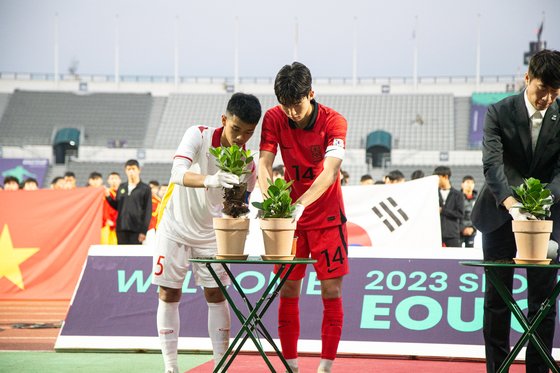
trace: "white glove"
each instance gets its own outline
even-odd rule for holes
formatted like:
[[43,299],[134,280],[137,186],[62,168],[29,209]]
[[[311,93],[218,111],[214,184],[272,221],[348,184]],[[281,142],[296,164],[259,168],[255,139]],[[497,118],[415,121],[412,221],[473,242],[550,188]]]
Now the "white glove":
[[303,214],[305,208],[302,204],[298,203],[295,205],[295,209],[293,213],[293,221],[297,222],[301,217]]
[[522,205],[520,204],[514,204],[509,210],[509,214],[512,216],[513,220],[518,221],[537,220],[535,216],[527,212],[522,211]]
[[216,173],[217,174],[211,175],[207,175],[204,180],[204,186],[208,188],[217,188],[221,187],[226,188],[233,188],[234,185],[238,185],[240,181],[238,176],[221,170]]

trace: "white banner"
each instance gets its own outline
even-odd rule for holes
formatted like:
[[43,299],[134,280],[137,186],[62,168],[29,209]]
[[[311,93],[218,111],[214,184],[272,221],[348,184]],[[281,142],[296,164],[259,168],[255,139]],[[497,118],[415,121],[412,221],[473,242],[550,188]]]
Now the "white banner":
[[[442,247],[438,195],[438,176],[430,176],[398,184],[347,186],[342,188],[347,220],[349,246],[361,246],[362,252],[369,248],[378,249],[392,249],[413,250],[424,249],[431,250]],[[259,226],[258,219],[251,219],[250,231],[247,240],[245,254],[258,255],[263,254],[263,247],[262,236]],[[260,190],[256,189],[251,195],[251,202],[263,200]],[[256,209],[251,204],[252,216],[256,216]]]

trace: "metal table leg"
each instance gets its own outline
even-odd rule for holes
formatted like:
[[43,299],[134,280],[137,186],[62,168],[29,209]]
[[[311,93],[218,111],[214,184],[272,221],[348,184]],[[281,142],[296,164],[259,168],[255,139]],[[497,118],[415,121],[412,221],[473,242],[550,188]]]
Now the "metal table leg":
[[[278,280],[284,271],[286,264],[282,264],[270,283],[254,306],[250,302],[246,295],[225,263],[221,263],[229,276],[233,285],[244,301],[249,311],[247,318],[238,308],[215,272],[210,263],[206,263],[207,268],[218,285],[235,314],[238,319],[242,324],[241,328],[219,363],[214,370],[214,372],[226,371],[229,367],[237,355],[248,338],[252,340],[271,372],[276,372],[259,342],[252,330],[260,332],[263,336],[272,346],[286,368],[288,372],[292,372],[281,352],[273,340],[268,331],[262,322],[262,318],[265,314],[272,302],[276,297],[296,264],[290,264],[286,272],[277,285],[275,290],[273,291]],[[237,342],[243,338],[238,346],[236,347]]]
[[554,304],[560,292],[560,282],[557,283],[549,297],[544,301],[536,315],[529,321],[511,294],[499,278],[495,273],[493,268],[486,267],[485,271],[490,281],[494,286],[499,294],[520,324],[524,331],[521,337],[510,352],[498,370],[498,373],[507,372],[509,368],[525,343],[529,340],[535,347],[543,359],[554,373],[560,373],[560,369],[549,352],[547,348],[537,332],[537,329]]

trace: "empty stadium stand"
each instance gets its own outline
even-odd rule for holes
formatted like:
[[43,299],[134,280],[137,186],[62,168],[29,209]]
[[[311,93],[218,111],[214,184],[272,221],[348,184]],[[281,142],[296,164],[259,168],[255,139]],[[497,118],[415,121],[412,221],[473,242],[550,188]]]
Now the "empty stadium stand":
[[103,146],[112,145],[125,145],[129,147],[143,147],[152,105],[152,96],[148,94],[121,94],[113,93],[91,94],[77,94],[65,92],[34,92],[17,90],[11,97],[0,122],[0,145],[24,144],[29,145],[47,145],[51,144],[53,133],[58,128],[70,127],[82,130],[83,140],[82,144]]

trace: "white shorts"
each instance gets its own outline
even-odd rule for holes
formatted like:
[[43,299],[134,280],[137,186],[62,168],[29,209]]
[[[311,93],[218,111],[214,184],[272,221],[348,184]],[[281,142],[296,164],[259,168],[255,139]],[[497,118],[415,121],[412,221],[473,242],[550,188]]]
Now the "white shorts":
[[[190,247],[182,243],[177,242],[161,234],[156,234],[156,241],[155,250],[153,258],[152,283],[156,285],[177,289],[182,288],[187,272],[191,266],[196,285],[208,288],[217,288],[218,286],[205,264],[199,263],[190,263],[188,259],[195,258],[206,258],[215,256],[217,253],[217,249],[199,248]],[[230,281],[229,277],[221,264],[211,264],[214,270],[224,286],[230,285]]]

